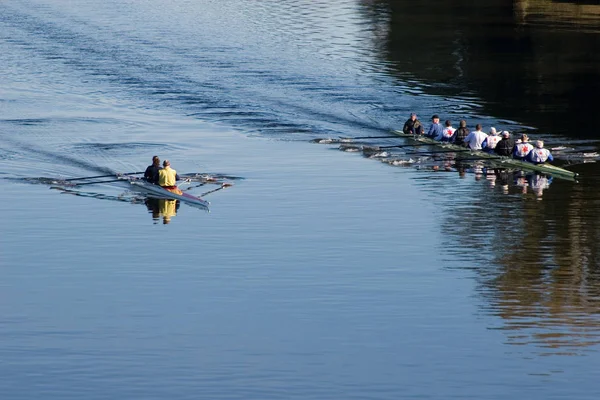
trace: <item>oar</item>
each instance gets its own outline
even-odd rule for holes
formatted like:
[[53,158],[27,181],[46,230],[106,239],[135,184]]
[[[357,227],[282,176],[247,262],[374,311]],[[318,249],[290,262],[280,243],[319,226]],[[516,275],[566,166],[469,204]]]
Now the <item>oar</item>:
[[110,182],[125,181],[122,179],[112,179],[114,180],[98,181],[93,182],[77,183],[73,185],[75,186],[79,186],[95,184],[110,183]]
[[501,161],[511,159],[510,157],[505,157],[500,156],[496,157],[474,157],[464,158],[460,158],[459,161],[477,161],[481,160],[482,161]]
[[319,138],[311,140],[312,143],[319,143],[332,144],[344,142],[349,142],[353,140],[370,139],[384,139],[399,138],[396,136],[392,136],[388,135],[386,136],[369,136],[349,138],[342,138],[344,137],[336,138]]
[[233,185],[229,183],[223,183],[220,187],[206,192],[198,196],[199,198],[203,197],[207,195],[223,189],[229,187]]
[[470,152],[472,151],[469,149],[465,149],[463,150],[443,150],[439,151],[419,152],[407,152],[403,154],[410,155],[423,155],[436,154],[451,153]]
[[[69,181],[84,180],[98,178],[113,177],[118,174],[117,173],[113,173],[111,174],[94,176],[86,177],[74,178],[66,179],[63,181]],[[145,172],[131,172],[127,173],[122,173],[119,175],[133,175],[142,174]]]
[[208,184],[204,182],[193,186],[191,186],[185,189],[182,190],[187,191],[188,191],[192,189],[194,189],[205,185]]
[[386,136],[370,136],[356,137],[352,137],[346,138],[348,137],[340,137],[340,140],[353,140],[372,139],[376,139],[395,138],[399,138],[398,136],[394,136],[388,135]]
[[418,147],[423,146],[431,146],[434,144],[426,143],[417,143],[419,144],[405,145],[400,145],[380,146],[363,146],[363,149],[369,150],[373,149],[374,150],[386,149],[395,148]]

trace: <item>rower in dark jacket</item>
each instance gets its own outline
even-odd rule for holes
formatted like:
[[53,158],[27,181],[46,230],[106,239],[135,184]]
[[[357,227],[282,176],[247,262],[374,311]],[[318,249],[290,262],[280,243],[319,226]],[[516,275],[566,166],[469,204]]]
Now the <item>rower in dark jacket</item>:
[[469,134],[469,130],[466,126],[466,122],[465,120],[461,120],[459,124],[459,128],[455,130],[454,136],[452,142],[458,145],[465,146],[465,139]]
[[513,151],[514,145],[514,141],[510,137],[510,133],[507,131],[502,131],[502,139],[499,141],[494,149],[495,153],[501,156],[507,156],[505,157],[511,156]]
[[152,161],[152,165],[148,166],[144,174],[144,179],[148,182],[154,184],[158,184],[159,178],[159,171],[161,168],[160,164],[160,160],[158,156],[153,156]]
[[421,123],[417,118],[417,116],[415,113],[411,113],[410,117],[405,123],[403,129],[404,134],[421,135],[423,134],[423,127]]

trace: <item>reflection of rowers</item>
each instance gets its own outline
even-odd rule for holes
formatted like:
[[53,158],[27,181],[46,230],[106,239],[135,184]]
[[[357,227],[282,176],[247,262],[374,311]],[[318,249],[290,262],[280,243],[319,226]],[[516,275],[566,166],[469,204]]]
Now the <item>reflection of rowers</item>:
[[170,163],[169,160],[164,160],[163,164],[163,168],[158,171],[158,184],[163,188],[173,193],[180,195],[183,193],[176,185],[176,181],[180,179],[180,178],[176,171],[170,167]]
[[162,216],[164,225],[170,223],[171,217],[176,216],[180,205],[180,202],[177,200],[167,199],[163,199],[147,198],[145,202],[148,209],[152,214],[153,221],[158,221]]
[[552,177],[544,175],[536,174],[532,174],[527,177],[529,183],[529,187],[532,189],[538,200],[542,199],[543,191],[549,188],[552,181]]

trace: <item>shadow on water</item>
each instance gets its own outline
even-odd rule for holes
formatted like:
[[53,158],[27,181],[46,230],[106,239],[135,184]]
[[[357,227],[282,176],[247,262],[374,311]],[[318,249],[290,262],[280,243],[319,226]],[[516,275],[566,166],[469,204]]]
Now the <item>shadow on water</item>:
[[428,0],[420,1],[363,1],[374,24],[381,24],[381,20],[389,21],[384,46],[379,46],[380,56],[389,66],[392,73],[404,79],[408,76],[428,83],[428,92],[439,95],[475,97],[483,101],[481,112],[539,128],[543,132],[550,132],[574,138],[596,138],[597,124],[594,117],[598,106],[597,95],[600,87],[600,3],[589,1],[516,0],[512,2],[497,0],[478,2],[462,0],[450,2]]
[[598,180],[587,180],[576,185],[563,181],[552,181],[553,190],[544,190],[543,201],[539,191],[550,188],[550,182],[541,177],[515,175],[512,179],[511,190],[501,190],[497,182],[489,186],[494,190],[485,190],[485,186],[475,194],[471,186],[468,192],[461,193],[462,202],[456,205],[445,216],[442,226],[444,240],[443,247],[449,249],[449,253],[462,260],[462,267],[477,272],[477,291],[485,303],[481,308],[483,313],[499,317],[499,325],[491,327],[505,332],[508,344],[537,346],[541,355],[582,355],[600,342],[600,250],[598,246],[600,231],[597,216],[600,211],[600,204],[596,198]]

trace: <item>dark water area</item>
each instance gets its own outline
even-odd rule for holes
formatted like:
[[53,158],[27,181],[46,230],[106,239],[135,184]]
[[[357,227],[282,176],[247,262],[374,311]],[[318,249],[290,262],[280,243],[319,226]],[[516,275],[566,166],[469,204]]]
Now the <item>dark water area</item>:
[[[594,121],[600,70],[600,5],[594,2],[538,1],[249,1],[102,1],[17,0],[0,3],[0,213],[0,394],[1,399],[197,399],[329,399],[468,398],[595,399],[599,398],[600,346],[600,175],[596,158],[581,156],[598,150]],[[393,136],[331,144],[312,144],[313,139],[388,135],[389,128],[400,128],[412,111],[427,125],[431,114],[544,139],[551,147],[563,145],[573,148],[555,152],[556,163],[580,174],[575,181],[515,171],[495,171],[482,160],[462,162],[423,146],[366,152],[362,146],[408,145],[406,140]],[[182,183],[183,189],[212,201],[208,209],[148,197],[120,181],[77,187],[64,179],[143,170],[155,153],[170,160],[179,173],[220,177],[234,185],[222,190],[214,184]]]
[[545,1],[490,1],[482,2],[460,1],[447,2],[434,0],[415,3],[399,1],[375,2],[375,9],[384,14],[388,12],[389,30],[381,47],[382,56],[400,76],[410,75],[431,85],[429,92],[439,95],[475,97],[481,100],[481,114],[519,122],[523,125],[535,128],[541,134],[559,134],[575,140],[597,138],[595,114],[599,104],[600,75],[600,10],[597,2]]

